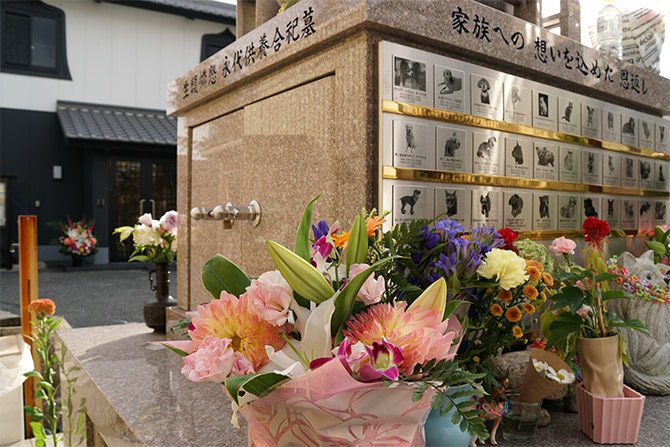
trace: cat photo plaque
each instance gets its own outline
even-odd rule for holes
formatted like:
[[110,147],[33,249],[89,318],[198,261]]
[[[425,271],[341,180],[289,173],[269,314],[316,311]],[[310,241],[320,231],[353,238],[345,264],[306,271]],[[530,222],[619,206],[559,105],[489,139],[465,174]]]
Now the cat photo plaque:
[[652,150],[654,149],[654,123],[644,119],[639,119],[639,132],[638,136],[639,140],[639,147]]
[[477,74],[471,74],[471,114],[474,115],[502,121],[502,82],[490,76],[484,76]]
[[635,188],[636,190],[639,186],[638,164],[638,160],[636,157],[628,156],[621,156],[621,181],[622,187]]
[[631,115],[625,113],[621,115],[621,127],[622,125],[621,140],[622,144],[637,147],[638,145],[638,131],[637,127],[636,118],[632,115]]
[[608,141],[617,143],[621,143],[621,114],[617,112],[603,108],[602,113],[602,139]]
[[532,228],[532,193],[518,190],[516,191],[505,191],[503,194],[503,227],[514,229],[516,231],[530,231]]
[[554,144],[549,144],[544,140],[534,142],[534,179],[558,181],[558,157],[557,148]]
[[601,109],[595,105],[583,103],[582,106],[582,113],[581,118],[582,128],[581,135],[590,138],[595,138],[600,139],[602,135],[601,130]]
[[582,152],[582,182],[589,184],[600,185],[602,180],[602,154],[599,152],[584,150]]
[[557,131],[557,100],[555,95],[543,91],[533,90],[532,96],[533,102],[533,126],[539,128]]
[[562,194],[558,196],[558,207],[559,211],[558,222],[558,230],[577,230],[581,228],[581,198],[577,195]]
[[414,122],[395,120],[393,122],[393,165],[399,167],[421,169],[429,169],[428,150],[428,125]]
[[655,189],[654,172],[654,161],[650,159],[639,159],[638,163],[639,169],[639,179],[640,189],[651,190]]
[[435,65],[434,81],[436,85],[434,89],[435,101],[435,107],[441,109],[462,113],[468,113],[466,106],[466,101],[469,84],[469,80],[464,72],[453,68],[440,65]]
[[656,200],[654,203],[654,218],[653,220],[654,226],[665,225],[669,224],[668,223],[667,204],[667,200]]
[[668,136],[666,132],[669,123],[666,120],[661,123],[655,123],[655,139],[656,151],[666,153],[670,153],[670,145],[668,142]]
[[543,193],[533,193],[533,230],[539,231],[556,230],[558,222],[558,195],[545,192]]
[[660,161],[658,160],[654,162],[655,169],[654,180],[655,187],[653,188],[657,191],[668,191],[668,161]]
[[429,207],[430,200],[427,187],[414,185],[407,185],[393,184],[393,225],[400,223],[413,221],[419,219],[425,219],[433,217],[432,206]]
[[440,219],[450,219],[457,222],[463,226],[466,231],[470,229],[471,209],[471,194],[468,189],[454,185],[455,186],[439,187],[435,188],[435,216],[441,216]]
[[523,87],[517,84],[505,83],[504,88],[504,121],[530,126],[532,125],[532,113],[531,89]]
[[621,198],[621,228],[624,230],[634,230],[638,228],[637,222],[638,210],[638,205],[637,200],[630,198]]
[[483,224],[489,227],[500,228],[501,220],[501,208],[500,204],[502,199],[502,192],[491,188],[477,188],[472,190],[472,213],[471,224],[473,228]]
[[642,199],[638,202],[639,208],[639,229],[653,229],[653,218],[654,208],[653,203],[650,199]]
[[601,211],[601,197],[597,196],[583,196],[582,199],[582,215],[584,219],[589,217],[593,217],[597,219],[603,219]]
[[621,186],[621,171],[620,173],[621,165],[620,156],[612,152],[605,152],[603,155],[603,185],[610,186]]
[[504,152],[502,149],[503,142],[500,133],[496,132],[487,132],[485,133],[473,132],[473,173],[477,174],[498,175],[502,175],[503,171],[503,165],[502,160],[504,156]]
[[611,196],[607,197],[603,197],[601,202],[603,209],[603,218],[609,225],[611,229],[617,229],[621,228],[620,215],[620,210],[621,202],[619,198]]
[[577,183],[581,182],[581,173],[580,169],[581,163],[581,153],[579,149],[571,146],[559,146],[559,180],[563,182],[570,182]]
[[413,104],[432,107],[432,98],[429,98],[427,92],[427,64],[422,61],[407,57],[402,57],[395,55],[393,58],[393,65],[394,69],[393,74],[394,81],[393,88],[393,100]]
[[505,138],[505,175],[508,177],[529,178],[533,178],[533,157],[532,142],[526,139],[509,136]]
[[468,139],[468,132],[460,128],[455,128],[440,126],[436,126],[436,150],[437,170],[456,172],[471,172],[471,162],[472,158],[470,149],[471,145]]
[[558,104],[559,116],[558,125],[558,131],[575,135],[580,135],[580,103],[576,100],[572,98],[558,97]]

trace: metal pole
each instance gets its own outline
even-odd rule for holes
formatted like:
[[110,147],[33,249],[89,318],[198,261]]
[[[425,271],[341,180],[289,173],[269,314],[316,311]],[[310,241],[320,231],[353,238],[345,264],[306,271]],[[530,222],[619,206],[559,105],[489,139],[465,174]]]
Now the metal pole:
[[[24,337],[24,341],[30,345],[36,370],[40,371],[40,362],[33,343],[26,337],[31,335],[33,327],[30,322],[37,320],[28,312],[28,307],[32,301],[38,299],[37,236],[36,216],[19,216],[18,226],[19,246],[19,266],[22,333]],[[24,405],[29,406],[36,406],[35,393],[35,377],[29,377],[24,383]],[[32,438],[32,431],[29,424],[30,420],[26,415],[26,438]]]

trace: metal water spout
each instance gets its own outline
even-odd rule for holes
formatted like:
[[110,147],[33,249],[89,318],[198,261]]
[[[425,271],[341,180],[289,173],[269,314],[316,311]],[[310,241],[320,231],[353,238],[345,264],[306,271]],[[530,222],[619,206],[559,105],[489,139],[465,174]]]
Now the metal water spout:
[[259,225],[261,218],[261,209],[260,205],[256,200],[252,200],[248,206],[234,206],[229,202],[224,206],[218,205],[212,208],[202,207],[195,207],[189,212],[193,220],[213,220],[222,221],[222,225],[224,229],[231,229],[234,222],[238,220],[247,220],[254,227]]

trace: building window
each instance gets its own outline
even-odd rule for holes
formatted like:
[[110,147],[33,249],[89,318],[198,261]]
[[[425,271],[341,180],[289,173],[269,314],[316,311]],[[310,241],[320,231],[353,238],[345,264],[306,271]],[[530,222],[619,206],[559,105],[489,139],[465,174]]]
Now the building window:
[[49,77],[71,80],[67,64],[65,40],[65,17],[63,12],[59,9],[38,1],[1,1],[0,6],[0,30],[2,30],[1,61],[0,71],[10,73]]
[[228,28],[224,32],[217,34],[207,34],[202,37],[201,54],[200,60],[201,62],[214,54],[231,43],[235,41],[235,36]]

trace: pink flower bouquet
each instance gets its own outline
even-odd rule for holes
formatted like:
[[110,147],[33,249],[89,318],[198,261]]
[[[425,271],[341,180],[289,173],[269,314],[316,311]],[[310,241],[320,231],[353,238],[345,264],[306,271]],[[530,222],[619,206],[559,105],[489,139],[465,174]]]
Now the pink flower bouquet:
[[[384,220],[358,215],[345,241],[326,226],[313,227],[315,240],[312,244],[308,238],[312,207],[309,203],[298,232],[295,253],[270,240],[267,245],[277,268],[252,281],[230,261],[218,254],[203,267],[203,283],[215,299],[190,313],[189,340],[162,343],[184,358],[182,373],[192,380],[222,382],[235,407],[248,421],[251,442],[258,446],[293,445],[358,445],[371,442],[402,446],[423,445],[422,424],[432,406],[445,413],[455,407],[457,422],[471,433],[487,438],[483,421],[470,402],[457,403],[453,399],[482,394],[482,388],[473,382],[482,377],[462,370],[453,363],[461,337],[461,325],[452,313],[461,301],[447,303],[445,279],[437,280],[410,304],[397,297],[386,297],[383,277],[375,278],[375,271],[394,257],[387,257],[375,263],[368,259],[369,245],[375,243],[375,227]],[[446,394],[449,385],[472,384],[471,391]]]

